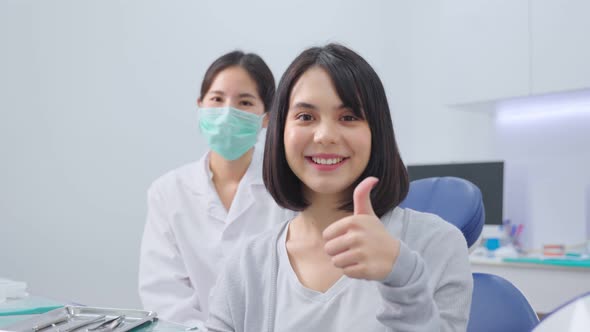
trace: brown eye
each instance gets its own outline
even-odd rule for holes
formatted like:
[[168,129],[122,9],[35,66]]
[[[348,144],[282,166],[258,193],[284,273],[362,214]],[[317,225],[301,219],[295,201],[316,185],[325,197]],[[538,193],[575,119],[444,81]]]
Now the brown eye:
[[302,113],[302,114],[297,115],[296,119],[304,121],[311,121],[313,119],[311,115],[309,114]]
[[340,118],[344,121],[356,121],[359,119],[355,116],[351,115],[345,115]]

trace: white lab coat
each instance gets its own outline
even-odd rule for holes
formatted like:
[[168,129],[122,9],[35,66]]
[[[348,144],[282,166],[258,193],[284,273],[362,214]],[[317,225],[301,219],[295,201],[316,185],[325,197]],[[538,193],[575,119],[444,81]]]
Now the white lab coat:
[[264,186],[262,179],[262,171],[263,145],[256,145],[251,163],[240,183],[229,211],[223,206],[212,182],[208,162],[208,153],[199,161],[179,168],[168,173],[155,181],[148,191],[148,213],[141,247],[139,277],[139,293],[145,309],[156,311],[162,319],[190,326],[194,326],[207,318],[209,294],[221,269],[225,257],[249,238],[269,228],[294,216],[293,212],[278,207]]

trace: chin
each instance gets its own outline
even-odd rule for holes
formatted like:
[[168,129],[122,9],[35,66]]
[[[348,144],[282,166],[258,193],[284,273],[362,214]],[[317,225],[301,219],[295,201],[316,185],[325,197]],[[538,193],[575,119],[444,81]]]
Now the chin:
[[305,184],[308,189],[313,192],[324,195],[332,195],[341,194],[349,190],[351,184],[343,183],[337,180],[330,181],[313,181]]

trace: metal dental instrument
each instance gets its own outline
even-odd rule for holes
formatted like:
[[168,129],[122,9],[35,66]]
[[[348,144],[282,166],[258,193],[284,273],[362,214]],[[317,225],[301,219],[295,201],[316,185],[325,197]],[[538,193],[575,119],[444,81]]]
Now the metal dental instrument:
[[68,327],[63,329],[63,330],[58,328],[57,332],[71,332],[75,330],[83,327],[100,321],[105,319],[105,315],[102,315],[97,317],[79,322]]
[[49,327],[55,326],[58,324],[68,320],[71,317],[67,314],[63,316],[60,316],[54,319],[35,326],[31,329],[36,332]]
[[121,326],[123,323],[125,316],[120,316],[118,319],[109,324],[106,328],[107,331],[112,331],[119,326]]
[[95,331],[101,329],[107,329],[111,330],[117,327],[122,321],[125,317],[124,315],[120,315],[113,318],[109,319],[102,323],[98,325],[91,328],[88,328],[87,331]]

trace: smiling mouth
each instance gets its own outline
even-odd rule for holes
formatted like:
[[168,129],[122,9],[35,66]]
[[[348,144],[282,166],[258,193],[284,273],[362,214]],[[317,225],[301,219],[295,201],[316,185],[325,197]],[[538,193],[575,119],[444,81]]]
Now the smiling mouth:
[[344,157],[329,158],[311,157],[307,157],[307,159],[318,165],[336,165],[341,163],[348,158]]

